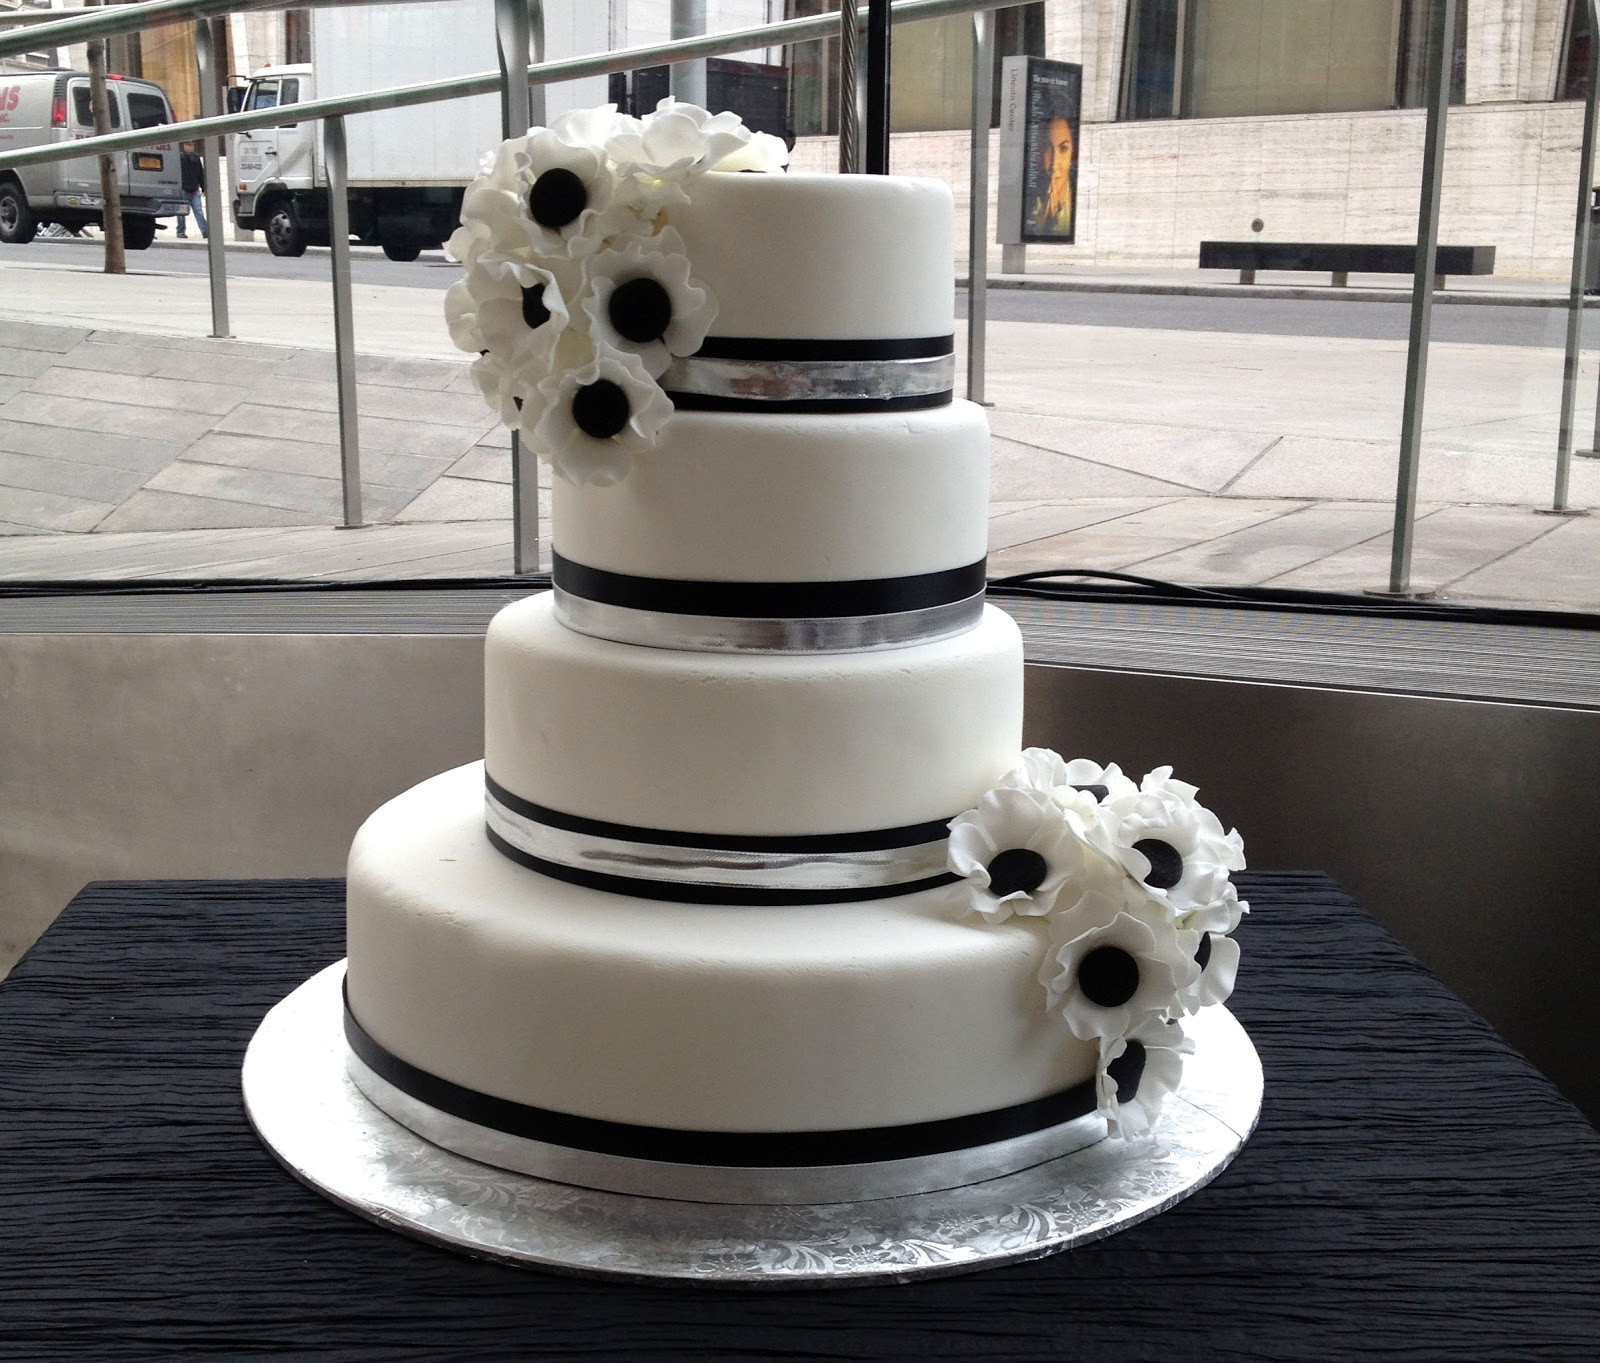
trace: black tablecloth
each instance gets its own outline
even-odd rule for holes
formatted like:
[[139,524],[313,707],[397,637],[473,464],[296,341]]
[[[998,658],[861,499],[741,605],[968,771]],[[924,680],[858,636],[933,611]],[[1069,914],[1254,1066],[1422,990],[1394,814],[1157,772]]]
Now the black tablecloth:
[[298,1184],[256,1140],[242,1110],[238,1071],[248,1039],[267,1008],[342,952],[341,884],[329,881],[105,884],[88,887],[0,987],[0,1356],[32,1359],[283,1355],[333,1359],[579,1358],[984,1359],[1595,1358],[1600,1355],[1600,1137],[1556,1091],[1325,878],[1305,873],[1240,876],[1255,910],[1239,933],[1245,958],[1233,1004],[1264,1060],[1267,1099],[1258,1133],[1216,1182],[1161,1217],[1098,1243],[1036,1262],[910,1285],[819,1291],[736,1291],[570,1278],[470,1260],[368,1224]]

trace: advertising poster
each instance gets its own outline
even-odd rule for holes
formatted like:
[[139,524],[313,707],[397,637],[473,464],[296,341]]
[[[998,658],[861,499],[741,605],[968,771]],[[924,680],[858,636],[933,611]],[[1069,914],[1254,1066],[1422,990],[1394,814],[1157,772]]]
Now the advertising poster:
[[1082,65],[1031,57],[1013,57],[1003,61],[999,241],[1015,243],[1070,243],[1074,242],[1082,81]]

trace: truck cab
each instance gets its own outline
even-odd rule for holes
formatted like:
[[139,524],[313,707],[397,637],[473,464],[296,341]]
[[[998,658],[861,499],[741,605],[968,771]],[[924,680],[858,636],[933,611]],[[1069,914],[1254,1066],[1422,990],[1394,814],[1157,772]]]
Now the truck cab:
[[282,108],[286,121],[277,126],[229,136],[229,164],[234,174],[233,214],[239,227],[263,231],[273,255],[300,256],[311,241],[326,242],[325,173],[322,166],[318,122],[294,119],[293,106],[316,97],[312,66],[298,64],[264,68],[251,77],[238,108],[248,113]]
[[[20,245],[31,241],[43,225],[56,222],[70,229],[104,224],[98,157],[90,155],[0,171],[0,243]],[[0,150],[9,151],[80,140],[95,136],[88,73],[59,69],[24,73],[0,73]],[[110,153],[120,193],[125,246],[145,250],[154,240],[157,218],[188,213],[188,204],[182,191],[179,148],[171,141],[157,141],[148,146]],[[170,105],[161,87],[148,81],[111,75],[106,82],[111,131],[157,127],[174,122]]]

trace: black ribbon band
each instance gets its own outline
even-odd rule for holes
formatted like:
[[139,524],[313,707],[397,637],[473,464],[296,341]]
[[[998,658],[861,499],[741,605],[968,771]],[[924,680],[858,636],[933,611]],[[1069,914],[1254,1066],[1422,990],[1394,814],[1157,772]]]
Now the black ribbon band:
[[762,338],[708,336],[692,357],[760,362],[789,362],[874,361],[936,358],[954,353],[955,339],[952,333],[938,336],[909,338],[852,340],[838,339]]
[[911,847],[947,838],[950,820],[937,820],[892,828],[836,834],[778,835],[702,834],[629,825],[580,816],[532,802],[504,788],[486,772],[485,782],[488,793],[511,812],[533,821],[571,832],[631,842],[668,846],[690,846],[709,850],[799,855],[862,852]]
[[804,582],[724,582],[643,577],[590,567],[552,552],[552,579],[554,586],[571,595],[619,607],[674,614],[754,619],[818,618],[887,615],[953,604],[983,593],[986,587],[986,559],[952,569],[906,577]]
[[920,410],[950,405],[954,397],[953,390],[885,397],[780,398],[776,399],[737,397],[669,389],[665,391],[677,410],[748,412],[781,412],[788,411],[824,414]]
[[1094,1080],[1024,1104],[954,1118],[897,1126],[834,1131],[766,1132],[693,1131],[632,1125],[553,1111],[484,1094],[424,1071],[388,1051],[362,1028],[350,1008],[345,984],[344,1029],[348,1044],[357,1057],[387,1083],[416,1100],[449,1115],[507,1135],[600,1154],[689,1165],[749,1168],[800,1168],[864,1164],[949,1153],[1028,1135],[1087,1115],[1097,1108]]

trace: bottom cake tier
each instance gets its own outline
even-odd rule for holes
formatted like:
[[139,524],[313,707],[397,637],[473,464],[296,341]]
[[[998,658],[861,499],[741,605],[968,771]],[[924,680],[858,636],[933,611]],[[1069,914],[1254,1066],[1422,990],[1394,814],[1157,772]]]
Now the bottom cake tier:
[[663,904],[557,882],[504,858],[485,835],[481,762],[434,777],[379,808],[359,831],[349,859],[347,1015],[352,1077],[380,1108],[436,1143],[476,1159],[588,1187],[714,1201],[831,1201],[923,1191],[991,1178],[1091,1143],[1106,1130],[1095,1110],[1096,1045],[1076,1040],[1047,1014],[1038,975],[1046,940],[1038,922],[975,923],[954,886],[864,902],[790,907]]

